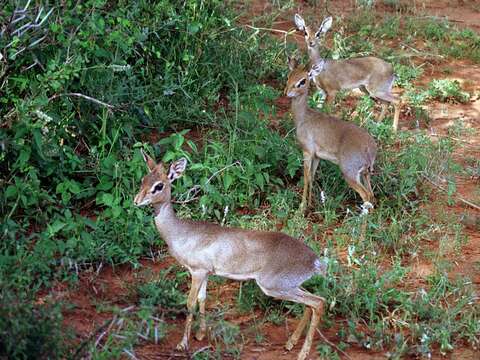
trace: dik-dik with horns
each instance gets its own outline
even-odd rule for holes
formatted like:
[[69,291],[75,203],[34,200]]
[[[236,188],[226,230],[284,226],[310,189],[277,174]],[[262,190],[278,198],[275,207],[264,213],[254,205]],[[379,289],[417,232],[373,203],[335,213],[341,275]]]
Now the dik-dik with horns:
[[393,104],[395,112],[394,111],[393,129],[397,132],[401,102],[399,98],[392,93],[392,88],[395,77],[392,65],[379,58],[370,56],[341,60],[333,60],[322,58],[319,51],[321,39],[330,28],[333,21],[332,17],[325,18],[318,30],[314,32],[311,27],[307,26],[303,18],[297,13],[294,18],[297,29],[303,32],[308,51],[311,67],[315,70],[317,74],[313,81],[317,88],[321,88],[326,94],[326,99],[327,103],[331,103],[335,98],[337,92],[344,89],[347,90],[358,88],[370,95],[373,98],[382,101],[382,109],[379,120],[383,120],[386,110],[386,103]]
[[285,346],[290,351],[298,341],[310,318],[311,320],[304,344],[298,356],[298,360],[304,360],[309,355],[314,334],[323,313],[324,299],[302,289],[301,284],[315,274],[325,275],[327,265],[317,257],[313,251],[302,242],[283,233],[256,231],[225,227],[212,223],[188,221],[176,217],[171,202],[171,183],[183,174],[187,162],[183,158],[171,164],[167,172],[162,163],[156,164],[154,160],[142,152],[150,172],[143,179],[140,189],[133,202],[138,206],[152,205],[155,211],[155,224],[160,234],[167,244],[170,252],[177,261],[188,269],[192,277],[191,287],[187,302],[188,312],[183,338],[176,348],[180,350],[187,349],[190,335],[194,311],[198,302],[200,315],[200,328],[195,338],[202,339],[206,334],[205,305],[208,274],[214,274],[236,280],[254,279],[264,293],[275,298],[305,304],[306,308],[302,319]]
[[298,65],[296,59],[289,59],[289,65],[290,71],[284,93],[291,98],[291,109],[295,123],[297,139],[303,151],[304,171],[304,187],[301,206],[304,210],[308,200],[308,205],[312,204],[312,190],[314,178],[320,159],[328,160],[338,165],[349,186],[359,194],[364,202],[372,204],[375,200],[370,181],[370,174],[373,169],[377,151],[377,146],[374,140],[367,131],[354,124],[320,112],[310,109],[307,104],[310,80],[318,74],[314,68],[309,73],[302,67]]

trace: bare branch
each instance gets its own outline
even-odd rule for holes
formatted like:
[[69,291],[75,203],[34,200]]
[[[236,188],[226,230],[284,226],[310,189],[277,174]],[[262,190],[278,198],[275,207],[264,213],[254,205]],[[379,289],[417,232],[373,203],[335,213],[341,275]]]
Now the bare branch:
[[250,25],[246,25],[244,26],[254,30],[260,30],[272,32],[281,33],[287,35],[293,34],[297,31],[295,29],[293,30],[288,31],[277,29],[270,28],[256,27]]
[[333,343],[328,340],[319,329],[316,329],[318,333],[326,343],[334,348],[348,359],[351,360],[353,359],[347,354],[347,353],[342,350],[337,346]]
[[60,97],[65,96],[74,97],[78,97],[83,98],[90,101],[102,106],[106,107],[111,110],[115,108],[114,106],[97,99],[94,98],[80,93],[66,93],[62,94],[57,94],[52,96],[47,100],[50,101]]
[[[468,200],[467,200],[460,196],[456,194],[455,195],[455,196],[458,200],[467,205],[478,210],[480,210],[480,205],[478,205]],[[425,174],[422,174],[423,179],[424,178],[433,185],[444,192],[448,193],[448,190],[443,187],[439,184],[435,182],[431,179]]]

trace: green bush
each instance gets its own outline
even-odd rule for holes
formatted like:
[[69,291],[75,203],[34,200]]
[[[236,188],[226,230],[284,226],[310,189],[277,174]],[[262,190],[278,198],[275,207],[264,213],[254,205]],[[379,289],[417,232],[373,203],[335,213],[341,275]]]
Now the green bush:
[[20,293],[7,287],[5,283],[0,283],[0,358],[4,357],[12,359],[53,359],[62,358],[62,355],[66,354],[69,336],[67,331],[62,327],[62,318],[59,304],[40,304],[33,299],[31,294]]
[[[275,54],[271,46],[259,47],[258,36],[248,36],[242,28],[234,26],[234,16],[222,1],[189,0],[181,2],[168,0],[131,2],[122,1],[114,7],[102,0],[67,2],[61,7],[45,6],[43,12],[32,3],[25,13],[26,18],[10,25],[0,40],[0,48],[5,47],[5,60],[1,62],[0,139],[2,146],[0,205],[2,242],[0,246],[0,272],[9,273],[17,258],[24,258],[22,277],[47,275],[58,269],[76,269],[83,264],[101,261],[134,263],[147,248],[155,246],[158,236],[153,228],[145,225],[152,220],[143,211],[134,207],[131,200],[146,169],[137,148],[148,138],[177,127],[194,127],[200,124],[226,129],[231,137],[238,137],[239,122],[256,122],[233,106],[244,91],[250,102],[260,90],[271,98],[271,90],[252,87],[259,77],[277,71],[275,66],[261,66],[263,52],[274,60]],[[208,209],[217,213],[240,199],[243,204],[252,202],[251,197],[268,184],[280,182],[268,177],[272,165],[256,164],[250,151],[238,163],[248,173],[232,168],[208,184],[209,199],[202,197],[201,205],[214,204]],[[203,153],[196,153],[198,164],[203,163],[202,173],[193,167],[191,174],[208,177],[221,168],[235,161],[233,151],[242,152],[237,148],[224,149],[224,130],[218,130],[216,143],[207,144]],[[244,192],[229,199],[221,198],[238,178],[244,179]],[[200,156],[214,156],[217,151],[229,155],[210,164],[198,160]],[[7,23],[16,7],[10,1],[0,14]],[[37,18],[40,27],[17,33],[16,29]],[[164,152],[169,142],[158,142],[155,151]],[[232,111],[236,111],[236,126],[229,119]],[[251,185],[246,176],[256,175],[255,185]],[[268,132],[264,125],[264,131],[255,135],[258,140]],[[290,172],[297,170],[290,157]],[[179,185],[188,186],[188,177]],[[259,142],[252,151],[262,149]]]

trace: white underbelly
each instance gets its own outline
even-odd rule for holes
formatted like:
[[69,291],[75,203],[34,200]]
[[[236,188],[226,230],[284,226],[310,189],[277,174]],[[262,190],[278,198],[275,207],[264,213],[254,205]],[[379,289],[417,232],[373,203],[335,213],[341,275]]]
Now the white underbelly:
[[216,275],[224,277],[235,280],[240,280],[238,281],[245,280],[255,279],[255,274],[239,274],[226,272],[216,271],[212,272]]
[[336,156],[334,154],[320,150],[317,150],[316,152],[316,156],[321,159],[327,160],[332,162],[336,164],[338,164],[338,160]]

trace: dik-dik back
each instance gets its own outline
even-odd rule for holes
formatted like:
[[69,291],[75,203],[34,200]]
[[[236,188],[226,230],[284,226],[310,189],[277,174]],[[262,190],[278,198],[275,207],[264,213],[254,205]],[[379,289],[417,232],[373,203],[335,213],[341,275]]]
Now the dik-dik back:
[[348,90],[363,87],[367,89],[378,89],[388,92],[394,80],[392,65],[379,58],[373,57],[361,57],[343,60],[322,60],[314,64],[315,69],[318,74],[314,79],[315,84],[323,89],[327,92],[338,91],[342,89]]

